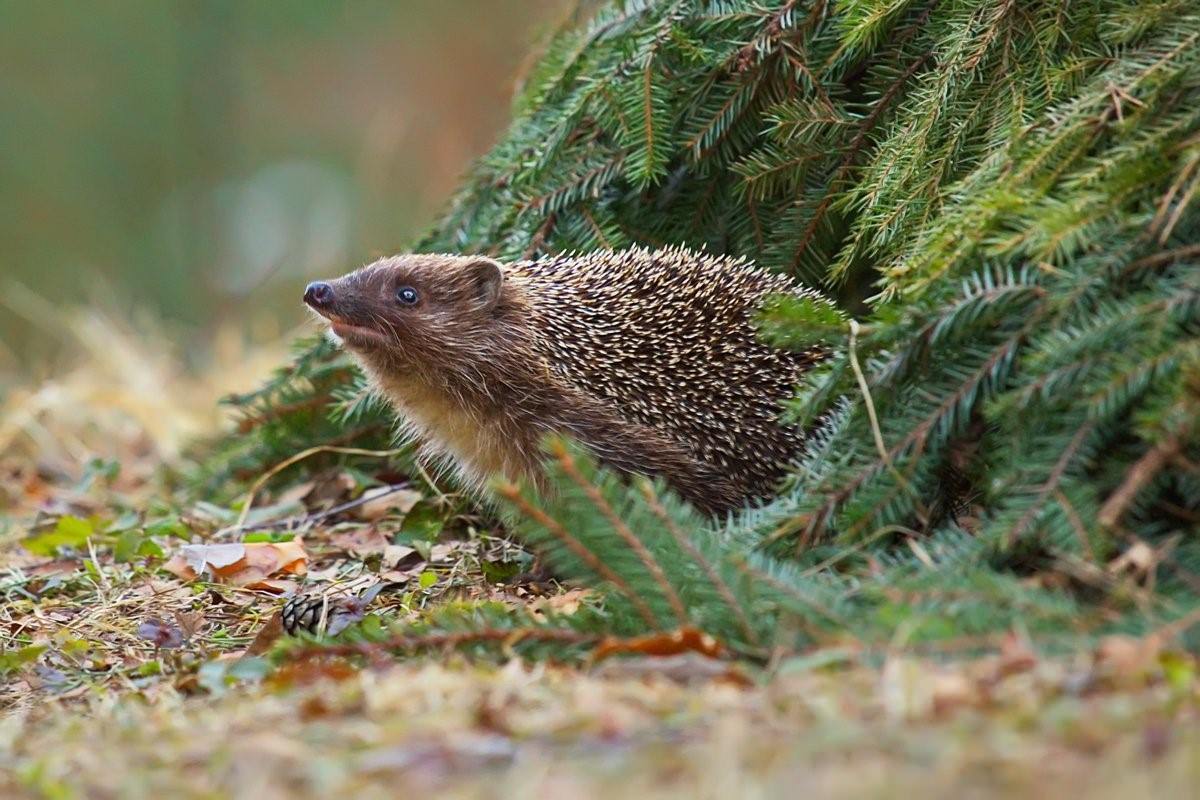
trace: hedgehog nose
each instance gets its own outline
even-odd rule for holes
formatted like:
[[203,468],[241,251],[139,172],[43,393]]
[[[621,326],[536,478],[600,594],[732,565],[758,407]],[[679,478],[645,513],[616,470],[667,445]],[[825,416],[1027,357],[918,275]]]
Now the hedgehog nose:
[[312,282],[306,286],[303,298],[305,303],[315,308],[321,308],[327,306],[332,302],[334,294],[333,288],[330,284],[323,282]]

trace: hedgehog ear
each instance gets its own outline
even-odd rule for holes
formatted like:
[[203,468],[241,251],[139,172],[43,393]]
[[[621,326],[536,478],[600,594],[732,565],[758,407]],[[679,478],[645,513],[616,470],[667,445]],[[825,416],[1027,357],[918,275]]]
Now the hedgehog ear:
[[500,298],[504,277],[501,265],[497,261],[487,258],[480,258],[471,262],[467,267],[471,288],[482,309],[487,310],[494,308]]

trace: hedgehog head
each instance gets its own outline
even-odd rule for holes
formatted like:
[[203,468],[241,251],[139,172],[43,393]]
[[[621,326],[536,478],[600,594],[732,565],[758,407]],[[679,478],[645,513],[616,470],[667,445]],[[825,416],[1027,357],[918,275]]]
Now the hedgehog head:
[[417,254],[385,258],[342,277],[308,284],[304,294],[304,303],[330,323],[330,329],[348,350],[369,364],[414,370],[433,364],[440,371],[459,354],[475,354],[495,339],[494,328],[511,312],[517,290],[508,285],[502,265],[487,257]]

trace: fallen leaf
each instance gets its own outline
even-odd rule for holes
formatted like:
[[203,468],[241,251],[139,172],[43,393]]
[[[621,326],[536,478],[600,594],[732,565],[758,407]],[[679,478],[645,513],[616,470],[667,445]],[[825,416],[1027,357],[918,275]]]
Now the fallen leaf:
[[196,574],[204,572],[206,567],[210,566],[215,570],[228,567],[236,563],[245,557],[247,545],[239,543],[233,544],[201,545],[185,545],[180,548],[179,553],[188,567]]
[[205,620],[205,616],[203,612],[189,612],[176,610],[174,615],[185,640],[189,640],[197,634],[203,626]]
[[210,574],[213,580],[247,588],[259,588],[276,591],[288,588],[279,586],[267,579],[272,576],[282,574],[305,574],[308,556],[299,536],[288,542],[262,542],[210,545],[185,545],[164,564],[164,569],[185,580],[194,580],[203,574]]
[[1031,670],[1037,663],[1037,658],[1027,637],[1019,635],[1015,632],[1010,631],[1004,637],[1001,643],[1000,656],[997,671],[999,677],[1006,677],[1010,675]]
[[266,591],[278,595],[283,595],[295,592],[299,587],[298,581],[274,578],[266,578],[255,583],[247,588]]
[[440,563],[450,561],[452,555],[456,549],[455,544],[439,543],[433,545],[430,550],[429,561],[433,563]]
[[575,588],[564,592],[550,595],[537,601],[535,606],[539,608],[545,606],[560,614],[575,614],[584,600],[593,594],[589,589]]
[[388,538],[373,526],[357,526],[348,531],[339,532],[330,538],[330,544],[352,556],[363,557],[384,552],[389,543]]
[[140,625],[137,629],[137,634],[140,638],[150,641],[158,649],[171,649],[181,647],[184,637],[179,628],[157,619],[150,619]]
[[711,658],[717,658],[722,654],[723,650],[719,642],[711,636],[696,628],[689,626],[667,633],[660,633],[628,638],[606,637],[597,647],[593,655],[593,661],[599,661],[617,654],[633,654],[655,656],[669,656],[689,652],[695,652]]
[[369,521],[373,521],[383,517],[393,510],[405,514],[424,496],[420,493],[409,489],[400,489],[389,486],[381,486],[366,490],[362,495],[363,503],[357,510],[357,517]]
[[313,490],[316,482],[310,480],[296,485],[289,488],[280,493],[276,499],[276,504],[289,505],[298,503],[307,497]]
[[1159,637],[1151,635],[1139,638],[1126,635],[1110,635],[1102,638],[1098,644],[1095,655],[1096,666],[1107,671],[1108,675],[1123,683],[1131,680],[1141,680],[1148,674],[1157,669],[1163,643]]
[[387,570],[394,569],[399,566],[402,562],[409,561],[414,563],[421,559],[418,551],[414,548],[403,545],[387,545],[384,550],[381,566]]
[[246,651],[247,656],[257,656],[266,653],[280,637],[283,633],[282,620],[282,614],[281,610],[270,617],[258,632]]

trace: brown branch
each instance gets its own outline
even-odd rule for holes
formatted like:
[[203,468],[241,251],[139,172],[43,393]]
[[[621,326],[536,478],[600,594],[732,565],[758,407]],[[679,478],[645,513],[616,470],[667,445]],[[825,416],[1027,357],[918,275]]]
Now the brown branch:
[[596,486],[585,478],[576,465],[573,458],[563,442],[555,439],[548,446],[566,475],[583,490],[589,499],[609,522],[617,533],[629,546],[656,581],[672,609],[680,625],[685,626],[690,622],[686,609],[660,566],[645,546],[618,515]]
[[593,216],[586,207],[581,206],[580,210],[585,220],[592,229],[602,247],[609,250],[613,249],[611,242],[607,238]]
[[1028,527],[1048,496],[1057,489],[1066,471],[1078,450],[1096,425],[1093,421],[1088,421],[1079,428],[1053,468],[1050,474],[1039,490],[1037,498],[1018,520],[1006,537],[1009,547],[1025,534]]
[[565,529],[561,524],[523,497],[515,484],[505,482],[498,485],[497,490],[501,495],[511,502],[524,514],[543,527],[557,538],[570,550],[596,573],[619,590],[634,604],[643,620],[648,626],[657,630],[662,630],[655,615],[642,598],[618,575]]
[[1081,545],[1082,550],[1087,554],[1090,560],[1095,561],[1096,557],[1082,519],[1067,496],[1057,487],[1053,493],[1056,501],[1064,511]]
[[1200,243],[1197,243],[1159,252],[1134,261],[1122,270],[1121,277],[1139,270],[1167,265],[1179,260],[1195,256],[1200,256]]
[[536,231],[529,244],[523,253],[522,257],[526,259],[530,258],[544,245],[545,240],[556,221],[556,213],[551,211]]
[[[754,66],[754,60],[760,43],[766,45],[779,38],[782,32],[782,26],[783,18],[793,10],[797,4],[799,0],[787,0],[781,8],[773,14],[762,32],[737,51],[732,60],[733,64],[732,73],[739,74]],[[816,17],[810,14],[809,22],[815,21]],[[813,15],[818,10],[814,6]]]
[[653,56],[646,58],[646,64],[643,71],[643,112],[645,127],[645,138],[648,157],[652,161],[654,157],[655,136],[653,128],[654,116],[653,118],[652,72]]
[[1182,442],[1178,436],[1171,435],[1150,449],[1129,468],[1121,484],[1102,505],[1097,518],[1101,525],[1107,528],[1114,528],[1144,486],[1170,461],[1182,450]]

